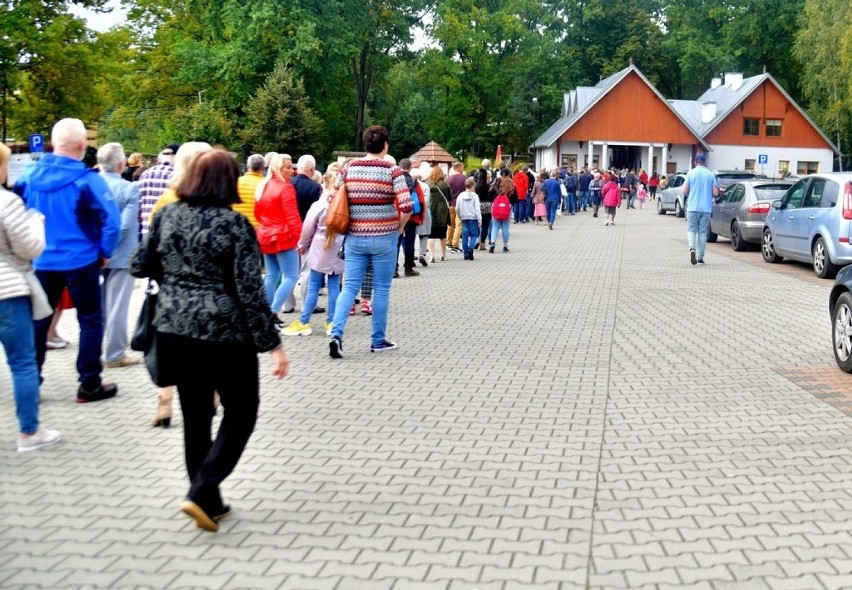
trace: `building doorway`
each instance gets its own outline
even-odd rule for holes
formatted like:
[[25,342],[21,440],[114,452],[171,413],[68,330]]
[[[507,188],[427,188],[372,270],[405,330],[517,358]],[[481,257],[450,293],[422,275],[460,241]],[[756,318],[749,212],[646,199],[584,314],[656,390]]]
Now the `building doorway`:
[[[608,165],[617,169],[631,169],[638,170],[640,162],[642,158],[643,148],[640,146],[620,146],[616,145],[611,147],[611,157]],[[647,153],[647,147],[644,152]]]

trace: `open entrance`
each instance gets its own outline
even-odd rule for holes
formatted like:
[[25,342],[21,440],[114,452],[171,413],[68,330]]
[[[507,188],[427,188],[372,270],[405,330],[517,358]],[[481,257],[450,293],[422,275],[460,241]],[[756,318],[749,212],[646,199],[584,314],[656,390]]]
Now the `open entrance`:
[[611,146],[611,158],[609,163],[611,167],[618,169],[628,169],[632,168],[638,170],[642,161],[643,150],[647,155],[647,149],[640,146],[617,146]]

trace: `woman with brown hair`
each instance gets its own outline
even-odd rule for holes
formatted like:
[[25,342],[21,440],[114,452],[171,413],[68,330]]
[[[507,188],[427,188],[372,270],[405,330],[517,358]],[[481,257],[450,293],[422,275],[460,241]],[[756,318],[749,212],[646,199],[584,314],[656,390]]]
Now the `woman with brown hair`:
[[[130,267],[133,276],[154,278],[160,286],[155,317],[160,372],[177,386],[184,423],[185,460],[191,487],[180,509],[194,519],[199,528],[215,532],[219,529],[218,521],[231,511],[221,498],[219,485],[234,469],[255,426],[259,402],[258,352],[272,352],[272,375],[279,379],[287,375],[289,363],[266,300],[260,271],[258,243],[247,219],[229,206],[240,201],[237,190],[238,166],[233,157],[221,150],[200,153],[176,189],[179,201],[161,210],[153,219],[145,241],[135,254]],[[224,413],[215,441],[211,441],[211,429],[214,412],[214,391],[220,395]]]
[[430,234],[430,246],[431,258],[430,262],[434,263],[436,259],[436,240],[440,240],[441,254],[440,260],[445,261],[447,248],[447,228],[450,222],[450,211],[449,200],[451,193],[449,185],[445,180],[444,174],[441,168],[435,164],[430,173],[427,182],[430,192],[430,201],[429,206],[432,219],[432,226]]

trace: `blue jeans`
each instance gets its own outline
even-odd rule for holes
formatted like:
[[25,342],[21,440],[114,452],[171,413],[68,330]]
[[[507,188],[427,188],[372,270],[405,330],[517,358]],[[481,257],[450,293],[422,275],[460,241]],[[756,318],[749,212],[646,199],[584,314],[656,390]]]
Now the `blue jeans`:
[[334,316],[336,301],[340,291],[340,275],[335,274],[327,275],[315,270],[311,269],[309,273],[308,285],[304,300],[303,299],[300,321],[304,324],[310,323],[310,319],[313,311],[316,308],[320,289],[323,285],[323,281],[327,279],[328,296],[327,323],[332,322]]
[[273,255],[264,254],[264,260],[266,272],[264,283],[268,301],[273,312],[279,311],[287,298],[292,292],[298,280],[300,268],[298,250],[294,248],[279,252]]
[[523,202],[519,200],[512,206],[513,210],[513,216],[515,223],[520,222],[524,219],[523,216],[523,208],[522,210]]
[[502,231],[503,242],[504,246],[508,245],[509,239],[509,220],[501,221],[495,220],[492,218],[491,224],[490,241],[491,245],[495,245],[498,234]]
[[[101,384],[101,376],[102,366],[100,361],[103,341],[104,329],[100,284],[100,261],[96,261],[88,265],[77,269],[62,271],[53,271],[37,270],[36,274],[46,293],[51,306],[55,309],[61,298],[63,290],[67,287],[77,312],[77,318],[80,329],[80,336],[77,360],[77,369],[81,386],[90,391],[97,389]],[[54,315],[35,322],[36,360],[40,374],[45,359],[47,334]]]
[[547,210],[547,220],[548,224],[553,224],[561,201],[554,199],[550,199],[545,201],[545,205]]
[[580,191],[580,201],[579,208],[582,208],[584,210],[589,206],[590,202],[590,191],[586,190],[587,191]]
[[462,219],[462,248],[465,255],[472,254],[475,245],[478,240],[479,232],[479,225],[477,219]]
[[33,434],[38,430],[39,424],[39,375],[36,360],[36,353],[31,305],[28,296],[23,296],[0,300],[0,341],[3,345],[12,376],[13,389],[20,432],[26,434]]
[[705,253],[710,216],[710,212],[687,211],[687,224],[688,242],[690,250],[696,249],[697,258],[703,260]]
[[564,197],[564,202],[563,211],[567,210],[570,213],[574,213],[576,208],[575,193],[571,191],[569,191],[568,195]]
[[386,331],[390,289],[397,258],[398,235],[394,233],[375,237],[366,237],[347,235],[345,241],[345,278],[344,285],[337,299],[331,336],[342,339],[349,312],[363,280],[367,265],[372,263],[374,278],[373,307],[371,344],[378,345],[384,340]]

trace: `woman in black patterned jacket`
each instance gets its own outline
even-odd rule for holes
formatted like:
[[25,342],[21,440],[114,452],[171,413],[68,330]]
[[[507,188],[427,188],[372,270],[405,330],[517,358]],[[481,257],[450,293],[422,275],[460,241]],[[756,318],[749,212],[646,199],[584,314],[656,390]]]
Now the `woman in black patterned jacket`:
[[[154,218],[145,242],[135,253],[131,266],[133,276],[154,278],[160,286],[154,323],[158,334],[158,355],[161,373],[172,377],[178,389],[184,422],[185,459],[190,482],[189,493],[180,508],[202,528],[214,532],[219,529],[218,521],[231,511],[221,498],[219,485],[234,470],[256,423],[259,400],[258,352],[272,352],[273,375],[279,379],[287,375],[289,363],[267,303],[259,265],[260,255],[254,231],[245,217],[229,208],[240,200],[237,191],[238,167],[233,157],[219,150],[199,154],[177,187],[178,202],[166,206]],[[220,394],[224,415],[215,441],[211,441],[214,391]]]

